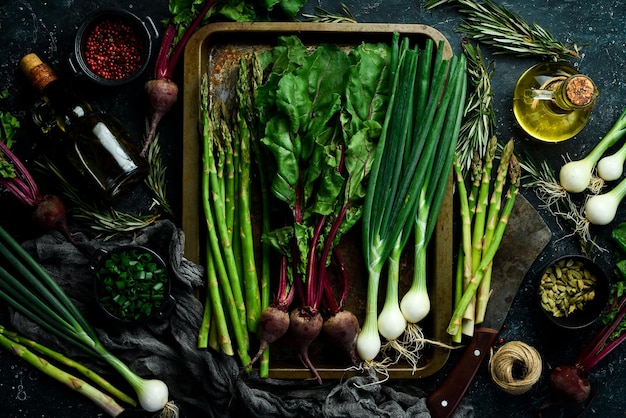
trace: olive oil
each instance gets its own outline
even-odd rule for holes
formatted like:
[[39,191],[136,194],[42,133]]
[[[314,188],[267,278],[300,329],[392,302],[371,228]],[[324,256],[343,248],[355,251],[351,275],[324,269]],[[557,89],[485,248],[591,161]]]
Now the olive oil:
[[62,142],[66,158],[87,185],[87,189],[96,196],[108,200],[116,199],[146,176],[148,171],[147,162],[139,156],[132,144],[128,133],[117,119],[110,115],[94,112],[90,104],[80,98],[67,88],[48,65],[44,63],[34,54],[27,54],[20,62],[20,67],[36,90],[42,95],[48,112],[67,139]]
[[588,121],[599,92],[589,77],[581,74],[568,65],[560,63],[543,63],[534,66],[527,70],[519,79],[514,90],[513,109],[517,122],[524,131],[532,137],[539,140],[549,142],[558,142],[571,138],[582,130]]

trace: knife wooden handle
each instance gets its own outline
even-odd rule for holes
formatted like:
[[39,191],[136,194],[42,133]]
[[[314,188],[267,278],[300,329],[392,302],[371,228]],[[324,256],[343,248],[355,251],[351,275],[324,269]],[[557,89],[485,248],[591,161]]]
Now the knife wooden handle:
[[462,356],[445,379],[441,386],[432,393],[427,399],[427,406],[433,418],[447,418],[451,416],[457,407],[472,382],[480,366],[489,353],[499,331],[489,328],[480,327],[475,329],[473,338],[465,350]]

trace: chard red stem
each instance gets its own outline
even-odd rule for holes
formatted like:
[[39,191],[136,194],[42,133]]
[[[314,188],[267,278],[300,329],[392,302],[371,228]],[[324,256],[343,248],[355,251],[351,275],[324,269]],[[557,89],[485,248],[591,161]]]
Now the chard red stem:
[[619,313],[612,322],[611,324],[605,326],[587,346],[580,354],[576,362],[577,365],[587,372],[591,370],[595,366],[603,359],[626,338],[626,334],[624,334],[608,344],[605,344],[615,329],[626,315],[626,297],[621,299],[617,308]]
[[281,259],[281,264],[279,274],[279,280],[277,292],[277,298],[278,304],[284,301],[286,296],[287,286],[287,257],[283,256]]
[[155,65],[154,74],[154,79],[160,79],[167,78],[171,77],[171,74],[168,74],[168,58],[170,49],[175,37],[176,31],[174,26],[171,22],[165,29],[162,41],[157,57]]
[[606,341],[614,330],[618,325],[626,312],[625,310],[626,304],[626,296],[620,300],[615,309],[619,313],[612,323],[604,326],[600,332],[598,332],[594,338],[581,353],[578,358],[577,363],[585,363],[587,359],[599,351],[606,342]]
[[39,190],[31,174],[23,164],[8,147],[3,141],[0,141],[0,150],[4,156],[14,167],[19,176],[12,179],[3,179],[0,183],[4,185],[19,201],[28,206],[35,206],[40,202],[41,198]]
[[[345,218],[349,204],[349,203],[342,207],[341,211],[335,219],[327,236],[324,245],[321,256],[318,261],[319,265],[317,268],[318,276],[326,276],[326,281],[328,281],[326,270],[326,267],[330,252],[333,247],[333,243],[337,235],[340,226]],[[317,292],[317,304],[321,300],[324,291],[323,289],[325,285],[323,277],[318,277]],[[336,301],[333,301],[333,305],[337,305]]]
[[[175,67],[185,47],[187,42],[195,30],[204,18],[204,17],[215,3],[215,0],[209,0],[205,5],[202,10],[185,31],[182,37],[174,46],[172,53],[167,61],[167,67],[163,78],[171,78],[174,72]],[[173,38],[170,43],[173,41]]]
[[321,286],[317,284],[319,281],[317,277],[318,273],[317,264],[317,248],[319,241],[322,228],[323,228],[326,217],[322,216],[318,221],[314,231],[314,234],[311,241],[307,270],[307,275],[306,280],[307,284],[306,305],[316,309],[319,303],[321,294]]
[[323,291],[322,293],[325,298],[326,304],[329,311],[332,316],[341,310],[341,307],[337,303],[334,297],[326,269],[324,271],[320,273],[319,279],[321,284],[323,287]]
[[335,247],[332,252],[341,275],[343,283],[343,288],[342,295],[339,302],[339,308],[343,309],[346,300],[348,295],[348,288],[349,280],[347,272],[345,268],[345,264],[343,258],[338,250]]

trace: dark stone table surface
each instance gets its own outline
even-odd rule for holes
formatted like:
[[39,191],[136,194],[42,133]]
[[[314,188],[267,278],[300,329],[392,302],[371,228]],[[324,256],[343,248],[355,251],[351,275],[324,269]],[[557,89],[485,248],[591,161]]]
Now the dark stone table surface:
[[[542,144],[527,138],[515,125],[511,104],[513,87],[518,77],[538,60],[504,55],[487,56],[496,62],[493,85],[497,118],[497,134],[501,140],[515,138],[517,152],[526,152],[539,161],[545,157],[556,170],[565,154],[575,159],[584,156],[610,128],[626,105],[626,0],[604,0],[588,1],[508,0],[501,3],[550,31],[560,40],[573,40],[583,48],[579,59],[571,61],[575,67],[592,78],[602,92],[586,128],[572,140],[557,144]],[[118,7],[132,11],[141,17],[150,17],[160,28],[160,22],[167,17],[167,2],[163,0],[140,1],[124,0],[1,0],[0,12],[0,90],[9,89],[9,98],[0,100],[0,109],[15,114],[25,126],[17,139],[27,143],[36,134],[28,113],[35,96],[17,69],[18,60],[29,51],[37,52],[80,90],[97,109],[117,114],[136,138],[143,132],[145,117],[141,87],[150,75],[147,71],[143,77],[127,86],[114,88],[96,87],[84,80],[74,79],[67,66],[75,32],[84,16],[99,7]],[[553,231],[553,238],[526,276],[507,319],[507,328],[500,334],[504,341],[521,340],[537,348],[541,353],[545,370],[562,361],[572,361],[576,352],[589,337],[588,333],[562,332],[554,329],[539,316],[532,297],[534,283],[541,268],[553,256],[580,251],[568,228],[555,222],[554,217],[541,207],[531,190],[524,190],[524,194],[537,208]],[[87,400],[41,375],[6,351],[0,351],[0,417],[92,417],[105,415]],[[420,0],[345,0],[345,4],[359,22],[421,23],[433,26],[446,36],[456,52],[460,51],[461,35],[456,31],[461,17],[452,7],[440,7],[432,12],[425,11]],[[574,408],[545,411],[544,416],[591,416],[614,417],[626,416],[626,347],[621,347],[603,361],[590,377],[594,388],[592,403],[586,411]],[[474,406],[477,417],[535,417],[538,408],[546,399],[545,372],[539,383],[524,396],[506,395],[491,382],[486,367],[482,367],[466,397]],[[168,167],[169,199],[180,214],[180,170],[182,158],[181,122],[182,106],[181,101],[161,125],[163,155]],[[626,219],[623,208],[614,223],[606,227],[591,229],[599,244],[607,250],[593,254],[608,273],[612,268],[612,247],[607,238],[611,228]],[[428,391],[435,389],[457,358],[455,353],[446,366],[433,377],[413,382]],[[304,10],[311,13],[315,5],[339,13],[340,7],[335,0],[308,1]],[[18,216],[4,197],[0,203],[2,215]],[[14,223],[4,216],[0,221],[3,226]],[[150,202],[133,200],[133,204],[143,205]],[[182,75],[180,70],[174,76],[181,81]]]

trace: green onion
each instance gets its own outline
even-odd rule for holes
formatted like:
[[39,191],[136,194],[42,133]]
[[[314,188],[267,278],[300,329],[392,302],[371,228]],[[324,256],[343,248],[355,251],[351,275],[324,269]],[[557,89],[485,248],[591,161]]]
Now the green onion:
[[124,377],[138,395],[140,405],[147,411],[155,412],[163,409],[168,401],[168,389],[165,383],[157,379],[148,380],[141,378],[103,346],[94,330],[66,294],[45,269],[8,234],[4,229],[0,227],[0,253],[8,263],[10,270],[0,266],[0,298],[44,329],[74,345],[88,353],[105,361]]
[[[460,126],[466,87],[465,56],[455,56],[448,60],[443,59],[443,44],[439,46],[432,61],[432,45],[427,45],[423,52],[409,48],[407,39],[399,43],[399,35],[395,34],[391,55],[398,58],[397,68],[391,70],[391,95],[382,134],[378,144],[369,182],[363,214],[364,255],[368,271],[368,293],[366,305],[366,317],[357,340],[357,351],[362,360],[371,361],[377,356],[381,346],[379,331],[384,326],[398,327],[377,320],[378,287],[383,266],[387,261],[393,265],[411,235],[410,229],[425,222],[424,228],[417,230],[417,266],[419,270],[409,295],[410,300],[417,290],[424,291],[425,267],[420,265],[437,217],[450,173],[452,158]],[[391,283],[383,312],[397,312],[397,286]],[[391,280],[396,276],[392,266]],[[382,329],[381,334],[391,335]]]
[[93,385],[52,364],[49,360],[53,360],[57,364],[73,369],[90,379],[92,382],[119,399],[132,406],[136,405],[135,400],[122,392],[100,376],[83,365],[49,348],[6,329],[0,324],[0,344],[4,347],[42,372],[87,397],[111,416],[117,416],[125,410],[114,399]]
[[103,308],[113,316],[123,320],[138,320],[147,318],[160,307],[165,295],[165,285],[168,279],[165,268],[155,263],[152,254],[133,248],[113,251],[105,255],[103,266],[95,271],[96,279],[96,289],[99,300]]

